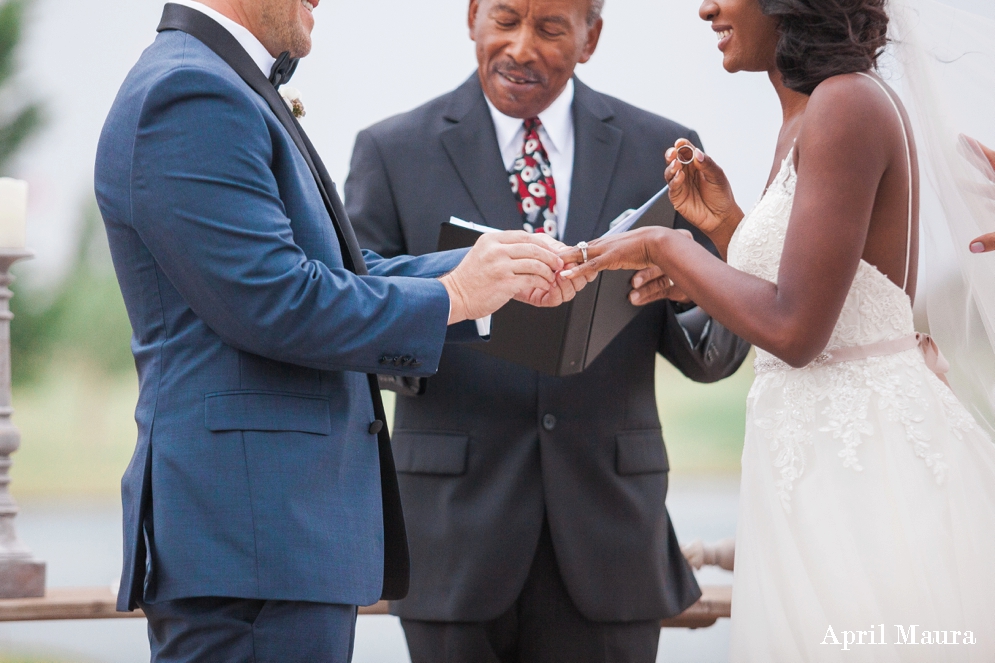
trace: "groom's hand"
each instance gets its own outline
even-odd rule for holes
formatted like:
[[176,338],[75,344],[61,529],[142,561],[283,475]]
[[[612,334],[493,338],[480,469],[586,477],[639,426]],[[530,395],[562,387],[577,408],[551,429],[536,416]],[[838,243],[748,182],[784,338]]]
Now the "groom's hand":
[[519,230],[498,233],[487,233],[481,237],[456,269],[439,279],[447,289],[451,303],[450,324],[483,318],[494,313],[515,297],[541,302],[551,290],[557,289],[557,274],[565,265],[552,249],[552,240],[541,235],[532,235]]
[[[538,307],[556,307],[573,299],[590,282],[597,278],[597,274],[590,274],[586,276],[578,276],[571,279],[563,276],[562,271],[557,274],[555,283],[547,290],[535,289],[517,294],[513,299]],[[565,244],[545,234],[540,233],[533,236],[558,255],[569,248]],[[562,270],[570,270],[578,265],[569,262],[563,266]]]

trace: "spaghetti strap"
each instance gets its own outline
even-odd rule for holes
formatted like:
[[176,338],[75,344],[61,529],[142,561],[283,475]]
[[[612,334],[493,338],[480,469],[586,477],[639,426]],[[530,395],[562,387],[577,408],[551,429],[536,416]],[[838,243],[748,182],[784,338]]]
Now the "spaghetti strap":
[[886,88],[878,79],[864,72],[856,72],[860,75],[872,80],[884,93],[892,105],[898,115],[903,132],[906,152],[908,172],[908,186],[909,190],[908,205],[907,244],[905,267],[905,272],[902,289],[907,291],[910,270],[913,226],[913,205],[914,201],[911,150],[907,127],[898,105]]

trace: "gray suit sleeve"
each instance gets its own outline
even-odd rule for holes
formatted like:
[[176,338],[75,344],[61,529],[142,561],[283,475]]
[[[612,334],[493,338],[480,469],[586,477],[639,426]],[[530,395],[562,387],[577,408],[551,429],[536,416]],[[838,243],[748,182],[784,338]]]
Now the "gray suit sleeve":
[[357,135],[348,176],[344,186],[346,210],[353,224],[360,246],[387,258],[407,254],[407,248],[384,160],[374,137],[365,129]]
[[[715,382],[730,376],[739,369],[750,350],[750,344],[735,335],[698,307],[680,315],[685,322],[680,322],[673,306],[667,302],[667,317],[657,351],[687,377],[701,383]],[[686,328],[695,328],[703,330],[698,343],[693,343]]]

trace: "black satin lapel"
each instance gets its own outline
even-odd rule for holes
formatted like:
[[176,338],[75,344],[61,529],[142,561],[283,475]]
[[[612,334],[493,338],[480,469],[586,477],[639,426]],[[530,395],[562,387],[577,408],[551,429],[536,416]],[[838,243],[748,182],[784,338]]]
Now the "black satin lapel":
[[[606,123],[597,117],[578,100],[575,104],[575,157],[569,209],[564,240],[567,245],[574,245],[581,241],[589,241],[606,231],[611,219],[600,219],[616,166],[622,141],[622,131]],[[603,220],[605,228],[598,228]]]
[[522,228],[522,218],[509,182],[509,173],[504,170],[503,160],[497,142],[496,133],[482,91],[479,100],[465,116],[441,134],[442,144],[486,225],[505,230]]

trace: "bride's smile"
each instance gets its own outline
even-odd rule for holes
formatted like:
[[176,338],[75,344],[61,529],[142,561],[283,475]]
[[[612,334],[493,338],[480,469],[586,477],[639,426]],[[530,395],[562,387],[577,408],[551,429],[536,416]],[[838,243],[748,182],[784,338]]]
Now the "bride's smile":
[[763,14],[756,0],[705,0],[699,10],[700,17],[711,24],[718,40],[718,49],[724,54],[723,66],[728,72],[749,71],[766,71],[771,70],[778,37],[776,19]]
[[720,51],[723,51],[729,43],[733,33],[733,29],[725,26],[713,26],[713,29],[716,33],[718,41],[718,47]]

